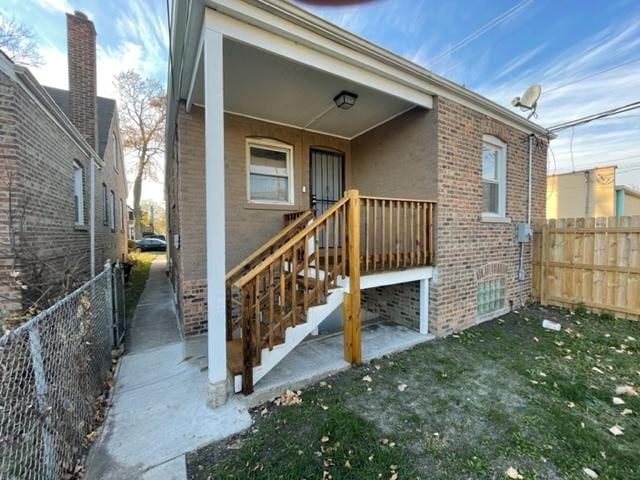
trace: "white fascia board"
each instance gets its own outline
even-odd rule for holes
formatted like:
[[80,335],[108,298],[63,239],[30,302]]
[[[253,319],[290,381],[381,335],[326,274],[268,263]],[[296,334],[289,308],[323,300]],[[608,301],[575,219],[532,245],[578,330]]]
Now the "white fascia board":
[[331,54],[363,62],[370,65],[376,65],[380,72],[384,71],[394,78],[428,94],[441,96],[493,118],[528,134],[534,133],[544,137],[555,138],[547,129],[528,120],[492,101],[445,78],[441,77],[406,59],[336,26],[288,2],[277,0],[248,0],[251,4],[244,0],[208,0],[207,5],[247,22],[289,37],[298,36],[296,41],[327,50]]
[[202,26],[200,35],[195,59],[192,71],[185,108],[187,113],[190,113],[191,109],[193,105],[193,93],[197,79],[197,75],[199,67],[199,65],[202,60],[202,55],[204,43],[204,25]]
[[[370,58],[353,52],[324,38],[249,5],[243,5],[254,10],[254,14],[259,15],[257,25],[230,16],[208,8],[205,15],[205,28],[216,31],[229,38],[281,56],[316,69],[359,83],[420,106],[431,109],[433,105],[433,99],[430,94],[405,79],[392,75],[389,68]],[[310,35],[315,37],[310,41],[304,37]]]

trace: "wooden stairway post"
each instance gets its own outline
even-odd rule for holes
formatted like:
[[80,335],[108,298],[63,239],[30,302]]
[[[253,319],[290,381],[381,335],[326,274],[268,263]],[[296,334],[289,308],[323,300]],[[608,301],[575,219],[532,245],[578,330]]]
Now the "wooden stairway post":
[[344,293],[343,316],[344,344],[344,357],[345,361],[355,364],[361,363],[362,359],[361,348],[361,325],[360,262],[360,199],[358,190],[347,190],[348,197],[346,227],[348,233],[347,238],[347,249],[349,284],[349,293]]

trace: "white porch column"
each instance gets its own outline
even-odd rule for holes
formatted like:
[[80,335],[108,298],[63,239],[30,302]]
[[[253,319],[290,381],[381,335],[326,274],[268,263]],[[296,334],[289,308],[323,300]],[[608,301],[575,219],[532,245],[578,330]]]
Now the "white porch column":
[[208,325],[208,357],[209,403],[213,408],[225,403],[227,396],[227,377],[225,317],[226,313],[225,302],[225,205],[224,182],[224,129],[223,106],[223,38],[221,33],[210,29],[205,26],[203,38],[204,44],[205,118],[205,178],[206,200],[206,229]]
[[419,288],[420,292],[420,318],[419,327],[420,333],[424,335],[428,334],[429,322],[429,278],[425,278],[420,280],[420,284]]

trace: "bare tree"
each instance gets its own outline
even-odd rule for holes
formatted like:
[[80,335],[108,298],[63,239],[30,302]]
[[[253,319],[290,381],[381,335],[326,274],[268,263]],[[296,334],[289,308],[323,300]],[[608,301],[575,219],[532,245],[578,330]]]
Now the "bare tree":
[[159,161],[162,157],[164,152],[164,133],[166,102],[165,93],[161,84],[157,80],[149,78],[143,78],[136,72],[132,70],[119,73],[115,80],[114,84],[118,91],[119,99],[119,116],[124,148],[136,157],[135,163],[129,167],[134,176],[133,189],[135,232],[136,238],[140,238],[142,234],[142,214],[140,204],[143,180],[148,178],[157,181],[157,175],[162,169]]
[[28,26],[19,22],[14,16],[9,17],[0,13],[0,49],[14,62],[29,66],[37,66],[42,65],[43,60],[39,53],[36,41],[37,37],[33,30]]

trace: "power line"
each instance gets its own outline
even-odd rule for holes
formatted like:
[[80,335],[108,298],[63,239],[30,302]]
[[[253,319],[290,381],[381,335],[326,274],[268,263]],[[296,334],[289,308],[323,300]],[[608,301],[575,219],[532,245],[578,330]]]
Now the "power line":
[[564,122],[548,128],[549,131],[554,132],[558,132],[570,128],[586,124],[599,119],[615,115],[640,108],[640,100],[620,107],[589,115],[572,121]]
[[604,69],[590,74],[575,80],[559,86],[546,90],[546,95],[552,92],[575,84],[594,77],[598,75],[602,74],[633,63],[640,61],[640,56],[624,62]]
[[523,0],[509,10],[500,15],[475,31],[453,46],[435,57],[430,63],[431,68],[450,54],[455,52],[469,43],[482,35],[497,25],[508,19],[534,0]]

